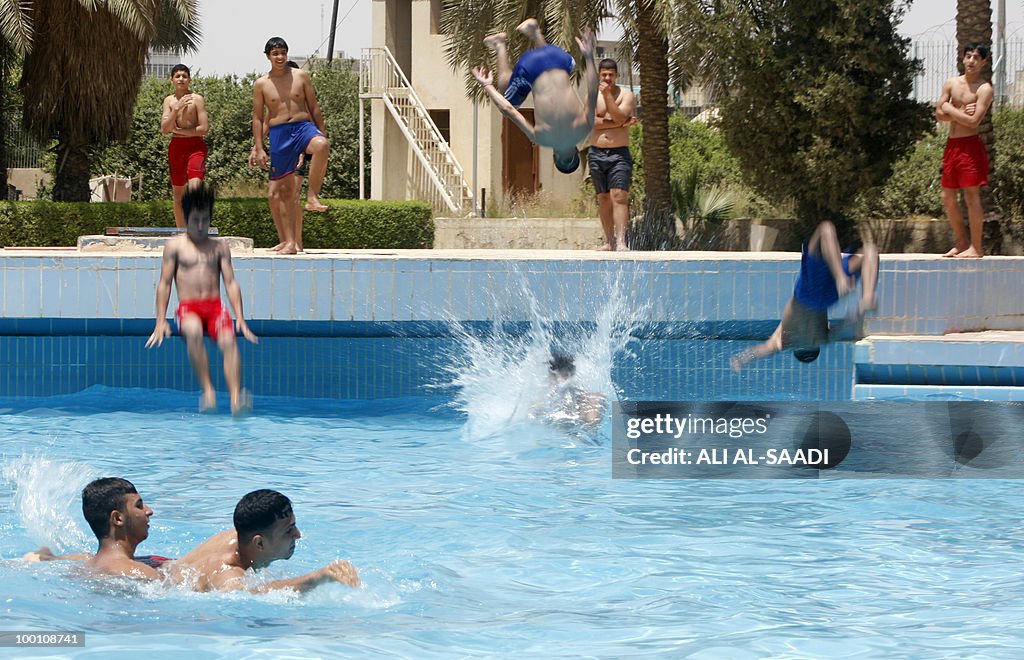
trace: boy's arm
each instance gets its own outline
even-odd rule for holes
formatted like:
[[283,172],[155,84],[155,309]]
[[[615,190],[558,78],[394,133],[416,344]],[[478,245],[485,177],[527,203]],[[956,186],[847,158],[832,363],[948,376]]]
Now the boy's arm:
[[160,131],[163,135],[175,131],[176,119],[176,114],[172,108],[171,104],[173,99],[175,99],[174,95],[170,95],[164,98],[162,105],[162,112],[160,126]]
[[[588,132],[593,129],[595,117],[596,103],[600,84],[597,68],[594,59],[594,32],[588,28],[583,31],[582,37],[576,40],[583,56],[586,69],[587,91],[586,103],[584,109],[584,119]],[[608,107],[617,107],[614,101]]]
[[517,109],[502,95],[494,88],[492,75],[485,67],[474,67],[473,74],[476,79],[484,88],[488,96],[502,114],[508,118],[529,138],[531,142],[535,142],[535,132],[533,127]]
[[253,149],[250,158],[250,164],[257,165],[266,169],[267,163],[267,155],[263,145],[264,136],[263,123],[265,108],[264,100],[260,82],[258,79],[254,84],[253,95],[253,101],[252,122],[251,126],[254,143]]
[[938,121],[943,122],[949,122],[952,120],[949,116],[943,109],[944,104],[950,101],[951,97],[952,83],[952,78],[946,80],[943,86],[942,93],[936,105],[935,116]]
[[195,127],[189,128],[174,127],[174,134],[183,137],[189,137],[202,136],[208,133],[209,125],[208,113],[205,107],[205,101],[201,95],[192,93],[191,96],[197,112],[197,123]]
[[321,109],[316,97],[315,90],[312,84],[310,76],[305,72],[303,72],[303,85],[306,104],[314,123],[320,131],[326,136],[327,134]]
[[763,343],[752,348],[742,351],[731,359],[730,364],[733,371],[739,373],[747,363],[752,361],[778,352],[782,350],[782,326],[781,322],[769,339]]
[[986,83],[979,87],[973,113],[969,114],[963,110],[954,107],[951,102],[947,101],[941,105],[942,112],[953,121],[968,128],[975,129],[979,126],[992,103],[994,95],[993,87],[990,84]]
[[360,581],[356,569],[346,560],[337,560],[323,568],[302,576],[274,581],[257,590],[259,592],[288,588],[303,593],[325,583],[336,582],[353,587],[359,587]]
[[226,243],[219,243],[221,272],[230,305],[235,315],[238,329],[247,340],[253,343],[258,343],[258,338],[249,328],[245,320],[240,289],[234,274],[231,260],[230,249]]
[[156,290],[156,324],[153,332],[147,341],[146,347],[160,346],[163,340],[171,334],[170,326],[167,321],[166,314],[169,301],[172,281],[176,273],[177,261],[177,248],[176,241],[172,240],[167,242],[164,248],[161,271]]

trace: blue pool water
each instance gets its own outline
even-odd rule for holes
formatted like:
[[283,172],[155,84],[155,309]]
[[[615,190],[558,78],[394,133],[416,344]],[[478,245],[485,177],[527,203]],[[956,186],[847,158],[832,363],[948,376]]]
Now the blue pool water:
[[171,391],[95,388],[69,397],[1,400],[0,557],[14,558],[45,542],[62,551],[92,550],[77,498],[82,485],[97,475],[122,475],[132,480],[156,513],[142,551],[179,557],[208,535],[226,528],[237,498],[253,488],[274,487],[292,497],[303,537],[293,558],[268,569],[276,578],[313,570],[336,558],[348,558],[360,570],[364,587],[325,586],[305,595],[192,594],[170,587],[82,581],[63,563],[0,562],[0,628],[86,631],[86,648],[51,652],[56,656],[103,657],[116,650],[137,657],[409,657],[633,655],[706,658],[1012,656],[1020,651],[1024,618],[1019,511],[1024,503],[1016,482],[939,480],[761,481],[612,481],[607,426],[591,435],[569,435],[515,414],[503,424],[481,417],[482,399],[414,398],[357,402],[257,397],[256,415],[242,419],[194,413],[195,394]]

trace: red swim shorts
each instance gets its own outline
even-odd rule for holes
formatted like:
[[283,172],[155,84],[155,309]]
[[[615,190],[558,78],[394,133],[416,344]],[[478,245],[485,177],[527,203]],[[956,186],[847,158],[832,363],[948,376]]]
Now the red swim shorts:
[[203,179],[205,175],[206,159],[208,152],[208,147],[202,137],[195,136],[193,137],[172,137],[168,149],[168,156],[170,168],[170,178],[172,186],[185,186],[189,180],[194,178]]
[[988,183],[989,160],[984,144],[978,135],[947,139],[942,166],[941,184],[943,188],[955,189],[982,186]]
[[216,339],[222,330],[234,334],[234,325],[228,312],[219,298],[199,299],[189,300],[180,302],[176,312],[176,317],[180,329],[185,314],[195,314],[201,321],[206,335]]

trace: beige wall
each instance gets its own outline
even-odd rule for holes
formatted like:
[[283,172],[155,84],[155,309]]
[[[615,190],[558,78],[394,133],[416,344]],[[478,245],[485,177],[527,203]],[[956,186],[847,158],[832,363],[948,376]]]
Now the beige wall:
[[[441,3],[430,0],[373,0],[373,43],[375,47],[398,45],[396,35],[408,26],[411,33],[411,68],[405,72],[425,106],[432,110],[450,110],[450,145],[469,185],[473,185],[473,137],[474,117],[473,104],[466,96],[465,80],[462,73],[453,72],[448,64],[444,49],[444,35],[432,34],[431,9],[439,7]],[[405,144],[405,139],[381,101],[373,100],[371,135],[373,153],[371,173],[371,196],[375,199],[404,199],[415,195],[413,183],[400,180],[404,171],[406,179],[420,166]],[[502,116],[491,103],[481,103],[478,108],[477,131],[477,188],[486,188],[488,200],[502,192]],[[550,194],[571,197],[576,194],[583,175],[583,168],[570,177],[555,171],[551,149],[541,148],[539,175],[541,189]],[[533,107],[531,98],[523,107]],[[403,12],[409,13],[407,23]]]

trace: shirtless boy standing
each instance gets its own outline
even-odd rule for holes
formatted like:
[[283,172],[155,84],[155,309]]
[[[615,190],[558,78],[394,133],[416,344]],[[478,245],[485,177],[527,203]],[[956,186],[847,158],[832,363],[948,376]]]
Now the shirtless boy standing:
[[[203,592],[214,590],[228,591],[244,589],[247,572],[265,567],[278,560],[290,558],[294,553],[297,539],[301,538],[289,498],[275,490],[261,489],[246,494],[237,504],[233,514],[234,529],[216,534],[172,565],[172,575],[178,581],[195,578],[194,590]],[[299,577],[274,581],[255,591],[289,588],[302,593],[324,583],[337,582],[356,587],[360,584],[357,572],[348,561],[338,560],[318,570]]]
[[273,249],[282,254],[296,254],[302,245],[299,204],[295,203],[302,181],[301,177],[292,176],[304,154],[310,154],[311,162],[305,210],[322,212],[328,208],[319,199],[326,170],[329,147],[322,114],[308,73],[288,66],[288,46],[281,37],[273,37],[265,44],[265,53],[271,65],[271,71],[257,80],[254,86],[252,125],[254,144],[250,157],[250,165],[267,166],[268,157],[263,145],[264,121],[268,127],[270,147],[270,179],[268,195],[272,211],[276,208],[281,210],[272,214],[281,225],[277,227],[281,243]]
[[238,329],[249,342],[257,343],[258,339],[249,328],[244,318],[240,288],[234,276],[229,245],[208,236],[214,200],[213,190],[204,184],[187,190],[182,200],[188,231],[169,240],[164,247],[161,273],[156,292],[156,326],[146,344],[147,348],[160,345],[171,332],[166,316],[172,281],[176,287],[179,303],[176,315],[180,331],[187,343],[189,359],[202,387],[200,410],[213,410],[216,406],[216,394],[211,381],[208,356],[203,341],[204,333],[215,340],[223,356],[225,378],[229,391],[232,414],[240,414],[252,407],[248,395],[241,390],[241,364],[231,317],[220,300],[220,284],[222,278],[230,304],[236,315]]
[[628,250],[625,235],[629,219],[628,197],[633,168],[633,161],[629,148],[629,126],[634,123],[635,97],[631,91],[617,86],[617,62],[607,57],[601,61],[598,68],[600,80],[594,127],[590,138],[591,145],[588,155],[590,174],[598,198],[600,219],[605,236],[605,245],[600,249],[624,251]]
[[[985,147],[978,133],[980,124],[991,105],[994,94],[992,85],[980,78],[989,55],[987,47],[979,44],[967,44],[963,51],[964,75],[947,79],[934,114],[939,121],[951,123],[943,160],[941,182],[943,204],[952,226],[956,243],[944,257],[978,258],[983,256],[982,238],[984,218],[980,190],[988,181],[989,161]],[[957,189],[961,189],[968,209],[970,236],[966,233],[957,197]]]
[[[522,55],[513,70],[509,64],[506,33],[490,35],[483,42],[496,52],[498,61],[497,88],[493,75],[483,66],[474,67],[473,73],[499,111],[523,131],[533,143],[552,149],[556,168],[563,173],[572,173],[578,168],[580,160],[577,145],[590,133],[593,126],[598,83],[594,60],[594,34],[589,28],[576,40],[585,60],[588,89],[586,105],[581,105],[568,76],[576,65],[570,54],[557,46],[546,43],[536,19],[530,18],[519,25],[517,30],[531,39],[535,47]],[[534,106],[534,121],[533,126],[517,109],[532,91]]]
[[196,186],[204,179],[208,147],[202,137],[209,131],[209,121],[203,97],[190,90],[190,70],[185,64],[177,64],[172,68],[171,79],[175,92],[164,99],[163,104],[160,129],[162,134],[172,133],[168,151],[171,184],[173,193],[175,222],[177,227],[184,228],[185,222],[181,200],[187,186]]

